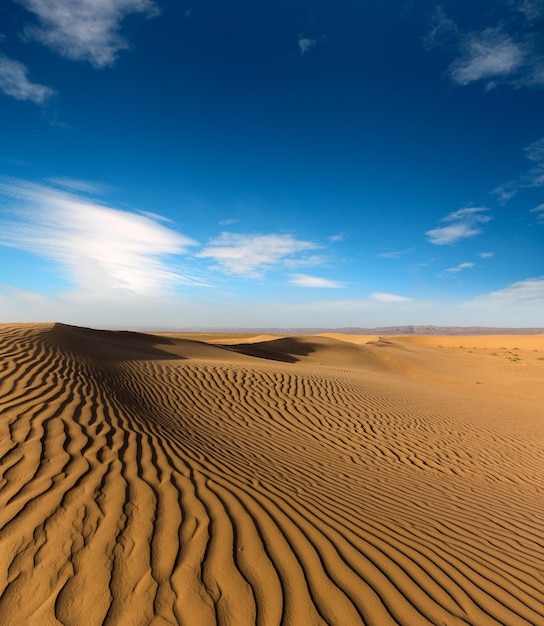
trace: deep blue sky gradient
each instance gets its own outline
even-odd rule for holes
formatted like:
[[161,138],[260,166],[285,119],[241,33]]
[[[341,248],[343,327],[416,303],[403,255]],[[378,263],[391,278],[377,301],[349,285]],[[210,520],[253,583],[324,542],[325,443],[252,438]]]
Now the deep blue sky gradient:
[[[540,2],[312,2],[200,1],[196,3],[156,2],[157,14],[146,16],[130,10],[116,25],[128,44],[103,68],[84,58],[75,58],[32,37],[27,28],[40,22],[22,3],[7,1],[0,10],[0,176],[0,321],[47,319],[99,325],[330,326],[418,323],[544,326],[544,212],[536,209],[544,202],[538,173],[544,166],[544,152],[531,162],[526,150],[544,137],[544,62],[540,56],[544,11]],[[70,194],[71,210],[93,221],[88,205],[123,211],[127,226],[103,257],[91,232],[76,245],[56,211],[57,192]],[[195,241],[188,249],[171,254],[161,244],[127,263],[123,253],[132,217],[152,212],[151,221]],[[2,57],[24,64],[30,83],[47,86],[56,92],[42,102],[11,94],[2,81]],[[428,232],[452,223],[447,216],[468,208],[484,219],[472,225],[477,232],[438,245]],[[217,257],[217,237],[228,232],[227,255],[235,255],[240,235],[254,242],[243,265],[234,266]],[[155,274],[153,290],[138,286],[138,273],[148,258],[158,259],[173,275]],[[474,77],[465,85],[455,78],[455,63],[468,67]],[[524,61],[507,71],[500,63],[518,49]],[[290,249],[259,262],[259,254],[285,244]],[[31,200],[20,195],[30,184],[40,189]],[[35,243],[46,232],[59,246]],[[127,301],[133,302],[134,320],[127,319]],[[303,38],[313,42],[305,52],[301,46]],[[442,25],[431,43],[432,28]],[[124,266],[116,275],[112,263]],[[499,187],[511,194],[500,198]]]

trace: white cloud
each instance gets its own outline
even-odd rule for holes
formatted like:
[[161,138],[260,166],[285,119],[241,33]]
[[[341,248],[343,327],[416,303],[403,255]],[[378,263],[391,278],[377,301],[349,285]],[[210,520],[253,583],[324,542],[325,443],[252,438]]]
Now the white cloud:
[[330,241],[334,243],[342,241],[345,239],[345,234],[343,233],[339,233],[335,235],[333,235],[328,237],[329,241]]
[[373,293],[368,297],[373,301],[385,303],[392,303],[409,302],[413,300],[410,298],[394,294],[379,292],[375,292],[377,293]]
[[239,223],[240,220],[235,218],[228,218],[220,220],[219,224],[223,226],[227,225],[231,225],[237,223]]
[[454,81],[462,85],[481,80],[486,80],[489,87],[494,86],[494,80],[503,78],[511,75],[518,70],[525,61],[526,53],[522,46],[498,28],[489,28],[480,32],[472,33],[466,36],[463,45],[463,56],[452,63],[450,67],[450,73]]
[[494,256],[494,252],[482,252],[478,254],[480,255],[479,256],[484,259],[493,257]]
[[478,225],[489,222],[492,218],[484,213],[489,209],[481,207],[482,208],[467,208],[456,211],[444,217],[441,221],[450,223],[448,226],[440,227],[427,231],[426,234],[430,243],[437,245],[453,244],[463,239],[472,237],[481,233],[482,229]]
[[20,100],[25,100],[33,102],[40,105],[44,104],[49,98],[55,94],[54,90],[46,86],[36,83],[31,82],[28,77],[28,70],[23,64],[0,53],[0,90],[6,94]]
[[151,0],[19,0],[24,7],[38,18],[39,24],[25,29],[26,35],[46,45],[63,56],[73,60],[84,60],[99,68],[111,65],[115,62],[118,51],[129,48],[128,43],[119,32],[122,20],[130,14],[141,13],[151,16],[158,14],[158,6]]
[[504,19],[496,25],[472,32],[461,32],[456,23],[446,15],[441,6],[436,9],[423,43],[427,50],[437,47],[450,50],[456,57],[448,69],[450,76],[458,84],[463,86],[482,81],[488,90],[500,84],[507,84],[514,88],[544,86],[544,58],[541,52],[543,43],[541,32],[535,29],[534,21],[540,19],[544,13],[541,1],[528,0],[522,1],[508,0],[514,11],[504,15]]
[[288,234],[240,234],[225,232],[210,242],[196,257],[213,259],[218,265],[214,267],[224,273],[251,277],[261,277],[263,273],[276,265],[283,265],[301,253],[319,248],[317,244],[305,241],[301,241]]
[[476,265],[472,262],[463,262],[456,266],[445,270],[437,276],[445,276],[458,273],[464,270],[472,268]]
[[301,287],[318,288],[339,288],[343,286],[339,283],[328,279],[302,274],[292,274],[291,277],[290,284]]
[[93,200],[48,186],[15,179],[2,179],[0,189],[14,219],[4,224],[0,234],[0,244],[25,250],[58,263],[67,273],[72,282],[84,291],[97,293],[110,290],[145,295],[157,294],[169,286],[189,280],[162,260],[166,255],[181,255],[196,242],[148,217],[112,208]]
[[480,295],[470,300],[458,304],[455,308],[455,312],[458,318],[466,320],[465,324],[474,325],[517,327],[543,327],[544,295],[544,276],[522,280],[490,293]]
[[[539,304],[539,306],[544,307],[544,277],[538,277],[536,278],[531,278],[516,282],[502,289],[486,294],[478,296],[465,304],[469,304],[488,305],[492,311],[494,307],[498,307]],[[542,307],[540,311],[544,311]]]
[[303,55],[316,45],[317,41],[316,39],[312,39],[305,37],[300,37],[298,40],[299,50],[300,48],[301,55]]

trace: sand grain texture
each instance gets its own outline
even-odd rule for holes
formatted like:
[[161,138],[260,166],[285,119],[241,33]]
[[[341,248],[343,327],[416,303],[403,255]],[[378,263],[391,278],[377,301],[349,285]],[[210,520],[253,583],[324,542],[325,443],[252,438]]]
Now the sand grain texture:
[[214,338],[213,343],[188,337],[100,331],[46,324],[42,325],[0,325],[0,622],[4,625],[274,625],[495,625],[544,624],[544,340],[543,336],[466,338],[345,337],[341,336]]

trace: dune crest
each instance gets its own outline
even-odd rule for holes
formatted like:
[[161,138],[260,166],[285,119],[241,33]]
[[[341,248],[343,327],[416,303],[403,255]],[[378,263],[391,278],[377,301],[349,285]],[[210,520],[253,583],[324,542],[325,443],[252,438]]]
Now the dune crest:
[[227,625],[400,624],[495,625],[544,624],[544,456],[543,401],[544,345],[496,346],[468,340],[466,349],[454,343],[370,337],[349,342],[337,336],[289,337],[207,342],[171,335],[96,331],[61,325],[0,325],[0,623],[12,625],[223,624]]

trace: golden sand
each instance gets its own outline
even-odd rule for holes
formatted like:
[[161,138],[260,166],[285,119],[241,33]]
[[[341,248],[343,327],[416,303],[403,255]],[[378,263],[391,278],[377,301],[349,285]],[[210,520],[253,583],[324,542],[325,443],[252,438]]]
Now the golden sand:
[[544,624],[544,336],[392,337],[334,335],[283,337],[160,335],[97,331],[44,323],[40,325],[0,325],[0,624],[5,625],[272,625],[497,625]]

